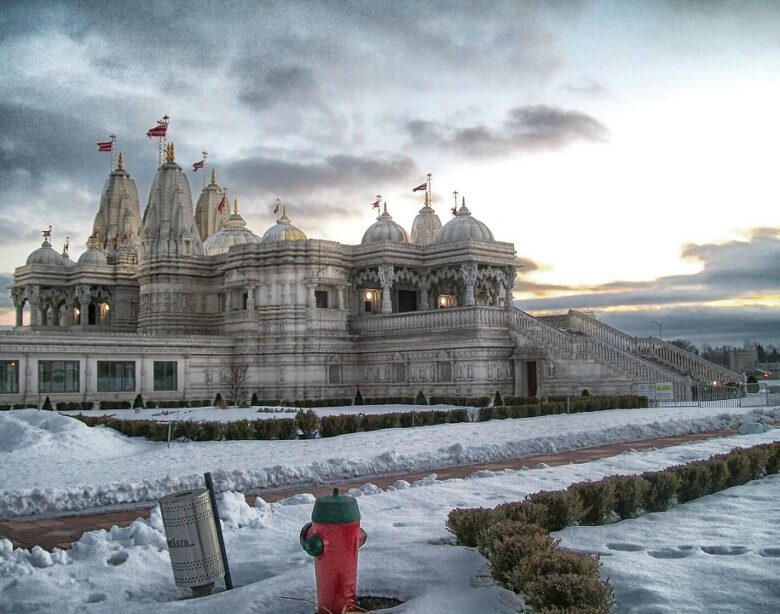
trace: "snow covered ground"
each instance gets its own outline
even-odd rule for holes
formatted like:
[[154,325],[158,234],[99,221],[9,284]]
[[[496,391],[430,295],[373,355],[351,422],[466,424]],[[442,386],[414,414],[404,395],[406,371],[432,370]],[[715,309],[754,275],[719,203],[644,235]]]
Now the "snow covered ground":
[[[243,612],[289,614],[311,613],[314,599],[313,560],[299,549],[298,532],[312,512],[311,497],[303,495],[269,505],[261,501],[251,509],[238,493],[223,493],[219,508],[236,589],[197,600],[182,600],[189,592],[174,585],[158,510],[150,520],[138,520],[129,527],[88,533],[68,551],[12,550],[9,541],[0,539],[0,612]],[[780,440],[780,428],[763,433],[715,439],[659,450],[632,451],[590,463],[517,471],[477,472],[469,478],[441,482],[432,477],[411,485],[401,482],[385,493],[368,484],[356,492],[368,541],[360,552],[358,594],[395,597],[406,602],[390,611],[407,614],[506,613],[518,611],[519,598],[489,581],[485,561],[472,549],[454,546],[445,526],[446,514],[454,507],[494,506],[540,490],[562,489],[572,483],[617,474],[637,473],[704,458],[738,447]],[[780,529],[773,512],[780,493],[780,477],[774,476],[657,514],[604,527],[568,529],[562,533],[565,544],[612,555],[604,557],[606,575],[610,575],[624,611],[682,612],[767,612],[780,610],[780,593],[777,588]],[[76,434],[102,449],[110,439],[98,429]],[[541,421],[535,428],[554,437],[554,426]],[[663,425],[661,414],[647,416]],[[513,422],[501,422],[502,429],[509,429]],[[26,445],[36,447],[28,436]]]
[[193,408],[179,408],[163,409],[155,408],[112,410],[65,411],[59,412],[68,415],[109,416],[123,420],[151,420],[159,422],[174,422],[187,421],[204,422],[208,421],[225,422],[240,420],[254,420],[276,418],[285,419],[293,419],[298,411],[314,410],[319,416],[328,416],[346,414],[380,414],[415,411],[445,411],[459,408],[452,405],[410,405],[382,404],[380,405],[368,405],[333,407],[299,408],[283,407],[279,406],[246,408],[232,407],[221,409],[213,407]]
[[217,489],[242,491],[316,484],[374,475],[425,471],[439,467],[485,462],[635,440],[713,430],[753,420],[780,421],[780,407],[758,408],[667,407],[647,409],[615,410],[590,413],[376,431],[315,440],[278,441],[174,442],[170,445],[126,437],[106,427],[90,427],[58,413],[30,409],[0,412],[0,518],[88,509],[101,506],[155,501],[167,494],[200,487],[204,471],[212,471]]

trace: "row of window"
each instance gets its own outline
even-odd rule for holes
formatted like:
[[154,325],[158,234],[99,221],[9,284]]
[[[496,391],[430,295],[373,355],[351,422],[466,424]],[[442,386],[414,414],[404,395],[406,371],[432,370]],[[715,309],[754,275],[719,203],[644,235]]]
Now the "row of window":
[[[80,362],[63,360],[38,360],[38,393],[79,392],[80,386]],[[97,361],[97,392],[133,392],[136,388],[136,363],[132,361]],[[154,391],[177,391],[177,361],[154,361]],[[0,394],[19,393],[19,361],[15,360],[0,361]]]

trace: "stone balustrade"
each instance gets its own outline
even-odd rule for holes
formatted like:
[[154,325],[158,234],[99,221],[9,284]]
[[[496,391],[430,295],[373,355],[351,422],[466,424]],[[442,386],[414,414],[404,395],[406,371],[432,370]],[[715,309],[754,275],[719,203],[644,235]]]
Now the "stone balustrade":
[[425,311],[364,316],[351,316],[349,325],[350,333],[361,336],[371,336],[423,331],[427,332],[439,330],[448,330],[460,328],[506,328],[506,310],[502,308],[479,306],[443,309]]
[[586,335],[603,340],[607,343],[632,353],[668,366],[682,373],[689,374],[694,380],[710,383],[715,381],[719,382],[738,381],[742,378],[738,374],[719,366],[663,340],[654,337],[642,338],[636,338],[626,334],[576,310],[569,310],[569,327]]

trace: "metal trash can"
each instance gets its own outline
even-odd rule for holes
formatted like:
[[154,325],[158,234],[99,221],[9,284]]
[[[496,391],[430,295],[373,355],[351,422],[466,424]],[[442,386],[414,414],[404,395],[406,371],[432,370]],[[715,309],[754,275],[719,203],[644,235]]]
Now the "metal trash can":
[[167,496],[159,500],[163,523],[176,586],[199,588],[208,586],[226,574],[220,550],[213,511],[211,507],[208,489],[196,489]]

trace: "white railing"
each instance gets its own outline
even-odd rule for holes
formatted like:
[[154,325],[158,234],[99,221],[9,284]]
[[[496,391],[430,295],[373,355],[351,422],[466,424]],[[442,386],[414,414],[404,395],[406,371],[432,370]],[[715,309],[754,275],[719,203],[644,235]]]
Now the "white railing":
[[738,382],[741,378],[738,374],[713,363],[662,340],[654,337],[642,338],[635,338],[609,326],[587,315],[575,310],[570,310],[568,324],[570,328],[592,337],[600,339],[610,344],[648,359],[657,361],[682,373],[690,375],[696,381],[709,383],[716,382]]
[[491,307],[475,306],[458,308],[433,310],[421,312],[414,312],[357,316],[350,317],[349,328],[352,334],[366,336],[423,331],[447,330],[459,328],[475,328],[479,327],[506,328],[506,309]]
[[[543,322],[516,308],[513,313],[518,330],[526,335],[532,342],[537,343],[547,350],[552,357],[573,358],[591,358],[635,380],[648,383],[672,381],[676,399],[686,399],[690,397],[690,387],[688,378],[672,372],[630,351],[584,331],[578,331],[588,336],[575,336]],[[597,330],[593,326],[588,326],[588,330]]]

